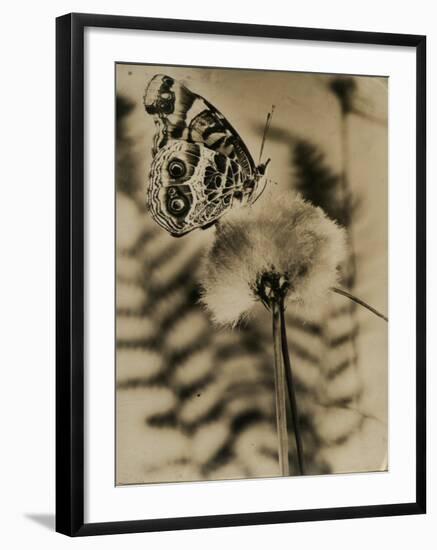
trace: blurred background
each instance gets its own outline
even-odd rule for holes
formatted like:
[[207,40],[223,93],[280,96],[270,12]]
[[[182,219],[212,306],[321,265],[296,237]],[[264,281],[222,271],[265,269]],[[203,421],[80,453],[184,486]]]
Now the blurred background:
[[[279,476],[274,410],[274,383],[270,316],[261,306],[250,321],[234,329],[216,329],[199,303],[198,269],[203,250],[214,237],[214,229],[193,232],[177,240],[156,225],[147,211],[146,198],[154,124],[141,102],[149,79],[157,73],[169,74],[212,103],[236,129],[257,160],[266,116],[273,103],[276,109],[263,156],[272,158],[268,174],[278,193],[299,192],[348,229],[350,255],[343,269],[343,285],[386,314],[387,305],[387,114],[388,80],[384,78],[274,72],[117,64],[117,131],[116,170],[117,187],[116,390],[116,484],[265,477]],[[312,317],[301,318],[287,310],[288,339],[296,378],[306,466],[309,475],[387,470],[387,399],[388,359],[387,324],[341,296],[335,296]],[[296,461],[293,446],[290,453],[291,472]]]

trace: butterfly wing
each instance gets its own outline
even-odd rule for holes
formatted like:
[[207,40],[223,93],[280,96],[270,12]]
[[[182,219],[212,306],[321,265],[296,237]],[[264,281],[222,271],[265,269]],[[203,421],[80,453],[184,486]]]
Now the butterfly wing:
[[145,111],[154,117],[157,128],[154,140],[154,154],[171,140],[181,139],[190,142],[199,143],[236,161],[241,167],[246,178],[254,177],[256,172],[255,164],[246,146],[239,135],[223,115],[209,102],[169,76],[158,74],[153,77],[149,83],[144,98]]
[[242,196],[242,170],[235,161],[198,143],[192,143],[181,140],[173,140],[160,149],[153,159],[148,190],[148,202],[150,211],[155,221],[174,236],[181,236],[197,228],[204,228],[215,222],[235,201],[239,201],[239,188]]
[[152,152],[154,157],[151,169],[148,197],[150,210],[155,220],[174,236],[181,236],[198,227],[206,227],[212,224],[235,203],[243,205],[253,201],[260,174],[246,146],[236,131],[221,113],[209,102],[169,76],[158,74],[153,77],[147,87],[144,98],[145,111],[153,116],[156,126]]

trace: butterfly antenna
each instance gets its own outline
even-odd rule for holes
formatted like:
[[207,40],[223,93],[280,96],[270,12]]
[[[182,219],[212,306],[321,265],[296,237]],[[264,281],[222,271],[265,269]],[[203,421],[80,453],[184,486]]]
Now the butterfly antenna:
[[275,109],[275,105],[272,105],[271,111],[267,114],[266,123],[265,123],[263,135],[260,149],[259,158],[259,165],[261,162],[262,156],[266,139],[271,122],[273,114]]

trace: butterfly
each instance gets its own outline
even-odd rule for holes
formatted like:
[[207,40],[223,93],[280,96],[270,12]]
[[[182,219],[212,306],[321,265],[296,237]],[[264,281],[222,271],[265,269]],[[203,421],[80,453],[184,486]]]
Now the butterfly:
[[153,158],[149,175],[148,206],[153,219],[173,236],[180,237],[197,228],[205,229],[213,225],[232,207],[253,204],[263,190],[262,184],[269,161],[256,165],[246,146],[239,135],[224,116],[207,100],[191,91],[181,83],[167,75],[157,74],[149,81],[143,98],[146,113],[152,116],[156,126],[152,150]]

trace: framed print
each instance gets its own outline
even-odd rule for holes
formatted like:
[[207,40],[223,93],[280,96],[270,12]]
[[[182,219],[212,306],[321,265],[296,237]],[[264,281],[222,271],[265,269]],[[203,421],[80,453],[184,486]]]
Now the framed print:
[[425,37],[421,36],[69,13],[57,21],[57,531],[75,536],[425,513]]

